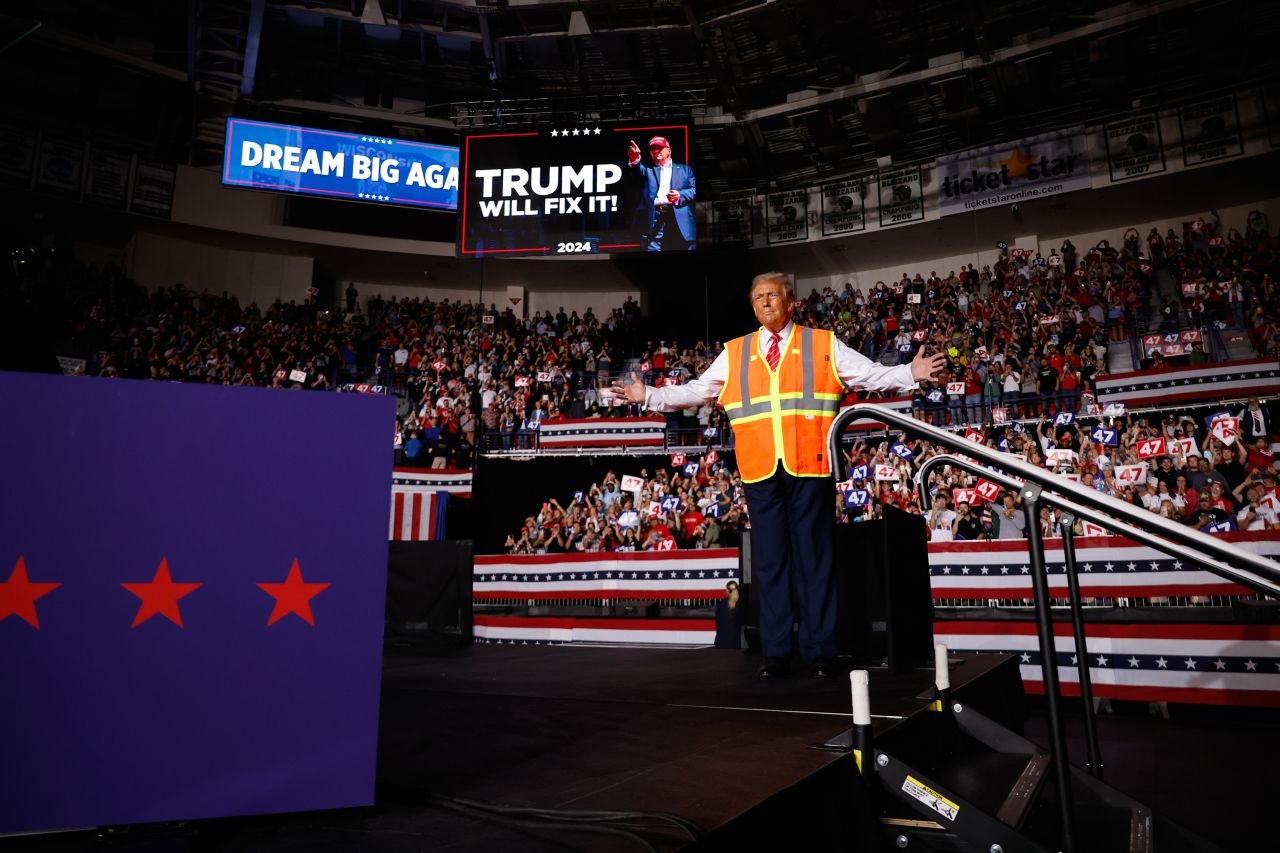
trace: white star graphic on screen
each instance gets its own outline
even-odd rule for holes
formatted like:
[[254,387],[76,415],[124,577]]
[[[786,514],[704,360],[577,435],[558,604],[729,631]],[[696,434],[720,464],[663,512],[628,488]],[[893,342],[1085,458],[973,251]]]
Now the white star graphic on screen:
[[985,575],[989,574],[989,569],[987,566],[983,566],[982,568],[981,566],[981,574]]
[[1099,667],[1104,667],[1108,666],[1109,659],[1103,655],[1099,655],[1097,659]]
[[1158,570],[1159,566],[1158,562],[1152,561],[1150,564],[1152,572]]
[[942,570],[944,574],[949,575],[951,572],[951,567],[949,566],[944,566]]
[[572,135],[575,136],[579,136],[580,132],[578,128],[574,128],[572,131]]
[[1000,568],[1002,576],[1003,575],[1007,575],[1009,570],[1010,569],[1006,566],[1001,566]]
[[1023,652],[1020,656],[1022,663],[1029,663],[1031,659],[1031,655],[1027,652]]
[[686,578],[690,578],[691,576],[691,572],[689,571],[685,571],[684,573],[684,577]]
[[969,567],[966,566],[961,569],[963,575],[968,575],[970,570],[969,571]]
[[1086,572],[1091,572],[1092,568],[1092,564],[1091,563],[1087,563],[1083,565],[1083,570]]
[[1140,663],[1136,657],[1132,657],[1127,660],[1131,668],[1137,668]]
[[1175,570],[1180,570],[1182,566],[1182,565],[1181,561],[1175,560],[1173,564]]
[[1158,668],[1163,669],[1167,669],[1167,660],[1160,656],[1156,661]]
[[720,576],[720,570],[714,570],[713,573],[713,577],[719,578]]
[[600,135],[602,131],[601,132],[601,128],[597,127],[596,127],[593,132],[594,135]]
[[1226,669],[1226,663],[1220,658],[1214,662],[1216,670],[1222,671]]
[[1073,654],[1070,658],[1070,664],[1075,667],[1078,663],[1078,659],[1077,655]]
[[1108,573],[1109,572],[1113,571],[1114,565],[1113,563],[1106,563],[1105,565],[1105,569]]
[[559,136],[559,131],[555,129],[554,129],[550,131],[550,135],[553,139],[554,138]]
[[606,578],[612,579],[613,577],[613,573],[611,572],[607,572],[606,574]]
[[1257,668],[1257,665],[1255,661],[1251,659],[1245,661],[1245,666],[1247,671],[1256,672]]
[[1028,574],[1029,572],[1029,567],[1024,566],[1022,567],[1021,568],[1021,573],[1024,574]]
[[698,573],[698,577],[701,578],[705,578],[706,576],[706,572],[704,571],[699,571]]
[[1188,670],[1192,670],[1196,669],[1196,663],[1193,659],[1189,657],[1184,662]]
[[1130,562],[1127,567],[1130,572],[1135,571],[1136,569],[1136,564],[1132,562]]

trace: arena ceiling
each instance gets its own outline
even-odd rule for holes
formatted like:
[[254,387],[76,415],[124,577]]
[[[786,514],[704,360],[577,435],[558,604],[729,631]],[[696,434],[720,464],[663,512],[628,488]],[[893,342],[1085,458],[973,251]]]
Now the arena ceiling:
[[862,0],[578,0],[191,0],[187,3],[119,0],[21,0],[8,5],[0,22],[5,42],[41,24],[0,56],[17,104],[67,117],[69,91],[100,122],[146,128],[145,135],[196,164],[217,160],[225,115],[235,114],[444,140],[465,127],[692,114],[703,130],[696,139],[700,181],[711,193],[804,185],[1062,127],[1280,80],[1280,3],[1252,0],[1163,0],[1122,4],[1039,0]]

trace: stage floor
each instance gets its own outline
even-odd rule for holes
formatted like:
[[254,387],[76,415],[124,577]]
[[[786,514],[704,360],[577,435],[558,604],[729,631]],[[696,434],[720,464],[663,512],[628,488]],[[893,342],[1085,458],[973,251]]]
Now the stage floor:
[[[426,659],[388,658],[385,666],[378,777],[383,785],[518,806],[546,808],[675,812],[713,830],[834,762],[842,753],[817,748],[851,724],[848,679],[813,679],[803,665],[785,679],[760,679],[754,674],[760,658],[722,649],[655,649],[481,645]],[[932,670],[923,669],[895,677],[872,670],[872,712],[880,732],[931,702]],[[1008,662],[998,655],[962,658],[952,678],[955,690]],[[464,840],[452,826],[450,849],[483,849],[488,832]],[[599,837],[587,849],[602,849]]]
[[[465,851],[640,850],[634,841],[622,837],[502,826],[424,802],[431,795],[516,807],[675,813],[713,831],[748,813],[784,820],[794,812],[787,791],[813,791],[815,776],[842,759],[843,752],[820,748],[822,743],[850,727],[849,679],[813,679],[803,664],[784,679],[758,679],[759,657],[732,650],[490,645],[481,644],[422,656],[390,655],[385,658],[379,740],[378,803],[373,808],[212,821],[180,827],[132,829],[112,839],[118,849],[157,851],[256,850]],[[923,668],[893,678],[882,670],[871,670],[872,712],[881,733],[931,701],[932,670]],[[960,657],[953,663],[952,688],[962,697],[968,684],[999,682],[1005,694],[1018,688],[1011,658],[985,655]],[[92,836],[81,834],[8,840],[41,851],[85,849]],[[641,827],[657,850],[674,850],[689,842],[687,836]]]

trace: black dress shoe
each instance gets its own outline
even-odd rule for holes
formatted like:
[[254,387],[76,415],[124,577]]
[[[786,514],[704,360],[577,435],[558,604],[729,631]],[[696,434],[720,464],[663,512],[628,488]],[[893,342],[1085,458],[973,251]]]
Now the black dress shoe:
[[782,677],[787,675],[790,669],[788,660],[782,658],[766,657],[764,663],[758,668],[758,677]]
[[833,678],[839,675],[839,669],[836,661],[831,658],[819,658],[813,661],[811,668],[811,675],[815,678]]

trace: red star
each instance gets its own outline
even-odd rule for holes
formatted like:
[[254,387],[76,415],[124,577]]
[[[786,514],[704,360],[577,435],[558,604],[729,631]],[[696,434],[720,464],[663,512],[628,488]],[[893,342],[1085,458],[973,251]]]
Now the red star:
[[8,580],[0,585],[0,622],[12,615],[17,615],[37,629],[40,629],[35,601],[63,584],[56,582],[33,583],[29,581],[23,556],[19,556],[16,564]]
[[294,613],[311,625],[315,625],[310,606],[310,599],[329,587],[331,583],[304,583],[298,561],[295,559],[284,583],[258,583],[260,588],[275,599],[275,605],[268,622],[268,627],[290,613]]
[[201,586],[201,583],[174,583],[171,579],[167,558],[163,558],[151,582],[143,583],[121,583],[123,587],[138,597],[142,601],[131,627],[135,628],[153,616],[159,614],[164,616],[179,627],[184,627],[178,601]]

